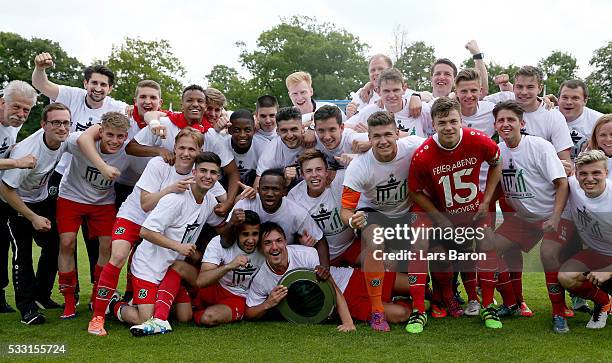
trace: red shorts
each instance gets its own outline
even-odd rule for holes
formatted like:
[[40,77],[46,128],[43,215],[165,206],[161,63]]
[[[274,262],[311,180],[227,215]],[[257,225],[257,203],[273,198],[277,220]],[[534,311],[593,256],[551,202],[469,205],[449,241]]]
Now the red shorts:
[[359,238],[355,238],[351,244],[341,255],[334,258],[330,261],[331,266],[336,266],[347,265],[353,267],[360,265],[359,259],[361,252],[361,242]]
[[[243,297],[235,295],[223,287],[218,283],[199,289],[198,294],[194,300],[193,299],[194,310],[203,311],[210,306],[219,304],[228,306],[232,312],[232,321],[241,321],[244,315],[246,306],[246,299]],[[201,324],[200,320],[201,314],[193,314],[198,316],[195,322],[198,326]]]
[[[354,269],[353,273],[343,294],[347,303],[351,316],[357,320],[363,321],[367,321],[371,313],[372,307],[368,293],[367,293],[365,277],[362,271],[358,269]],[[393,289],[396,277],[396,272],[384,272],[382,299],[383,302],[391,302]]]
[[126,241],[130,243],[132,247],[141,240],[139,235],[141,227],[141,225],[135,223],[129,220],[120,217],[115,220],[112,230],[112,241],[118,240],[122,240]]
[[111,236],[116,216],[116,209],[114,204],[100,205],[95,205],[80,203],[58,197],[57,202],[57,208],[56,215],[58,234],[73,232],[71,233],[77,233],[81,225],[83,218],[86,218],[89,231],[89,238],[101,236]]
[[[142,279],[137,278],[136,276],[132,276],[132,283],[134,295],[133,298],[133,305],[140,305],[155,304],[157,297],[157,292],[159,285]],[[183,286],[181,286],[174,300],[174,304],[185,303],[191,303],[191,299],[186,288]]]
[[592,250],[588,250],[584,249],[586,250],[582,250],[570,258],[581,262],[590,270],[596,270],[603,269],[607,267],[612,265],[612,256],[604,255]]
[[506,213],[504,217],[504,221],[495,232],[504,237],[517,244],[523,252],[528,252],[542,239],[551,240],[564,246],[574,233],[575,229],[573,222],[562,218],[559,223],[558,228],[556,232],[543,232],[541,227],[543,222],[539,222],[531,223],[524,220],[515,215],[511,215]]

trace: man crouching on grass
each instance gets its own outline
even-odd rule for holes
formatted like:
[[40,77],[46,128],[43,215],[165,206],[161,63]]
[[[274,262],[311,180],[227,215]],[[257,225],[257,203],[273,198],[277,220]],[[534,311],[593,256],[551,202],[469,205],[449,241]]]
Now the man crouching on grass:
[[[261,225],[260,232],[260,249],[265,258],[266,262],[254,276],[247,296],[245,317],[252,320],[261,318],[269,311],[278,306],[283,299],[287,297],[288,287],[277,284],[287,272],[299,268],[313,269],[319,280],[330,280],[335,290],[337,303],[336,308],[342,324],[337,327],[338,331],[345,332],[356,330],[352,319],[366,321],[370,314],[371,306],[365,285],[365,279],[360,269],[332,267],[328,270],[321,267],[316,248],[299,245],[287,245],[285,233],[281,227],[273,222],[266,222]],[[407,275],[402,275],[391,272],[387,272],[383,288],[383,301],[390,302],[393,292],[404,295],[408,293]],[[405,322],[410,315],[411,308],[398,304],[385,304],[385,311],[387,315],[387,320],[394,323]],[[399,291],[402,287],[404,291]]]

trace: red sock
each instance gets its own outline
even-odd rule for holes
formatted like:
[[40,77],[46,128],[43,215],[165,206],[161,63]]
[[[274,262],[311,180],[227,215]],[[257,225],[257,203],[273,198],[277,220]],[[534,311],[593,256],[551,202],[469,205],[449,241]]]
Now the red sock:
[[521,250],[518,248],[512,248],[505,252],[503,258],[507,265],[510,273],[510,279],[514,292],[515,297],[518,303],[522,303],[524,301],[522,287],[523,256]]
[[583,298],[591,300],[599,305],[605,305],[609,303],[609,297],[607,293],[594,285],[589,281],[585,280],[581,285],[575,288],[568,290],[575,295],[579,296]]
[[196,326],[200,326],[203,325],[201,321],[201,317],[204,315],[205,311],[206,310],[197,310],[193,312],[193,319]]
[[468,297],[468,301],[474,300],[478,300],[477,291],[477,276],[476,272],[466,272],[468,271],[460,273],[463,285],[465,290]]
[[522,303],[524,300],[523,296],[522,281],[522,272],[511,272],[510,275],[511,282],[515,297],[518,303]]
[[65,304],[64,309],[63,316],[71,316],[76,314],[76,300],[75,296],[76,284],[77,278],[75,270],[68,272],[58,272],[58,280],[60,291],[64,297]]
[[486,259],[477,262],[477,272],[482,294],[482,306],[487,307],[493,303],[493,299],[496,283],[497,283],[495,273],[497,271],[498,265],[497,255],[495,251],[486,251]]
[[452,283],[453,281],[453,272],[431,272],[432,280],[437,282],[438,286],[440,287],[441,295],[443,301],[454,298],[453,297]]
[[170,267],[162,280],[158,288],[153,317],[163,320],[168,320],[169,313],[175,297],[180,289],[181,277],[178,272],[171,268]]
[[116,267],[112,263],[108,262],[103,268],[98,280],[97,287],[95,291],[95,295],[93,312],[93,316],[104,316],[110,299],[115,292],[117,286],[120,273],[120,268]]
[[555,315],[564,316],[565,307],[565,303],[564,299],[565,295],[565,291],[558,281],[558,272],[554,271],[555,272],[545,272],[545,277],[548,294],[550,300],[552,304],[552,312],[553,316]]
[[413,309],[417,310],[421,313],[425,313],[425,305],[424,301],[425,295],[425,288],[428,272],[428,260],[420,258],[420,255],[417,251],[417,258],[409,262],[408,269],[410,291],[413,301]]
[[517,303],[512,284],[510,280],[510,274],[508,271],[507,265],[503,259],[499,259],[499,270],[498,279],[496,287],[500,293],[502,297],[504,305],[508,307],[515,305]]
[[96,264],[94,267],[94,282],[92,288],[92,293],[90,298],[90,302],[93,302],[97,292],[97,288],[99,279],[102,271],[103,270],[103,266]]
[[382,261],[376,261],[373,257],[373,253],[368,252],[364,260],[364,269],[363,273],[366,281],[366,288],[372,307],[372,312],[384,312],[384,306],[382,300],[382,296],[384,276],[384,265]]

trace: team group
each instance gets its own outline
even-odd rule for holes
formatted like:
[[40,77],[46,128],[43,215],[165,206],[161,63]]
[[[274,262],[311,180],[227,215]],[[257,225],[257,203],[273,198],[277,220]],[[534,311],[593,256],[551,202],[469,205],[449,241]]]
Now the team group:
[[[581,80],[565,80],[558,95],[541,97],[543,75],[539,69],[526,65],[517,71],[512,84],[507,74],[494,77],[501,91],[488,95],[487,71],[477,44],[473,40],[467,44],[476,66],[459,71],[449,59],[437,59],[431,67],[432,92],[409,90],[404,77],[386,55],[374,55],[368,63],[369,82],[355,93],[345,112],[333,104],[315,102],[311,76],[302,70],[286,76],[286,84],[293,107],[280,108],[274,95],[262,95],[257,101],[254,114],[247,109],[225,112],[226,97],[216,89],[192,85],[183,89],[180,113],[162,109],[162,90],[155,80],[142,80],[136,87],[133,106],[109,97],[116,77],[109,68],[98,64],[84,69],[84,88],[59,85],[48,80],[46,70],[54,65],[52,54],[36,55],[31,84],[15,79],[5,87],[0,104],[0,170],[1,289],[0,311],[14,312],[3,295],[8,283],[8,250],[11,245],[15,303],[25,325],[44,324],[43,309],[63,308],[50,298],[56,277],[64,299],[62,319],[75,318],[80,294],[76,265],[77,232],[82,230],[90,262],[92,283],[90,334],[106,336],[105,319],[112,317],[131,326],[131,334],[138,336],[171,332],[169,317],[205,326],[265,318],[288,296],[288,287],[277,284],[285,274],[297,268],[313,269],[319,280],[329,280],[335,289],[339,331],[355,330],[354,320],[367,321],[374,331],[390,331],[389,323],[406,323],[408,333],[421,333],[429,320],[424,300],[430,300],[429,316],[436,318],[479,315],[487,328],[502,329],[501,317],[533,315],[522,295],[522,255],[539,243],[547,290],[552,306],[552,329],[558,333],[569,332],[567,319],[580,309],[592,314],[586,328],[602,329],[611,310],[612,240],[612,185],[607,183],[612,165],[612,117],[587,108],[588,88]],[[386,239],[382,244],[375,238],[376,230],[400,225],[424,228],[480,228],[484,234],[466,244],[444,238]],[[44,109],[39,130],[16,144],[17,134],[37,100],[37,90],[52,100]],[[477,252],[486,258],[455,263],[428,260],[427,254],[451,251]],[[382,251],[419,252],[406,265],[374,258]],[[127,264],[127,287],[123,298],[116,292],[120,271]],[[32,240],[42,248],[35,273],[33,265]],[[459,275],[467,296],[467,304],[456,291]],[[503,210],[503,223],[496,228],[496,204]],[[495,288],[502,294],[502,305],[494,305]],[[566,306],[566,290],[573,295],[573,307]]]

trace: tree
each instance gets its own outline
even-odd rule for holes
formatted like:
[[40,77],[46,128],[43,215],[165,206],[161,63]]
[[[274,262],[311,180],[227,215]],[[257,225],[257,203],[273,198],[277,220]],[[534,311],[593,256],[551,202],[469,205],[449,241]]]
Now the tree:
[[180,99],[183,87],[181,80],[186,74],[185,69],[181,62],[173,53],[172,48],[168,40],[148,41],[126,37],[124,43],[119,46],[113,46],[110,57],[105,63],[116,75],[115,83],[111,96],[129,103],[133,101],[135,89],[139,81],[146,79],[154,80],[160,84],[165,105],[173,104],[180,105]]
[[595,51],[589,63],[594,69],[591,74],[587,77],[587,83],[589,84],[590,98],[588,106],[598,110],[601,112],[612,113],[612,70],[610,66],[612,63],[612,40],[604,46],[596,50]]
[[240,62],[254,76],[254,86],[263,92],[276,96],[283,105],[291,104],[287,94],[285,79],[291,73],[302,70],[312,74],[315,97],[321,99],[346,99],[350,91],[358,90],[367,80],[367,63],[363,52],[369,47],[364,43],[360,42],[358,37],[329,23],[318,23],[312,18],[295,16],[289,19],[282,19],[280,24],[260,34],[254,50],[248,50],[243,42],[236,43],[241,49]]
[[224,94],[227,100],[227,109],[235,110],[243,108],[254,111],[256,101],[259,96],[263,94],[257,87],[256,83],[253,79],[247,80],[239,76],[238,72],[233,68],[222,65],[215,65],[211,71],[206,77],[210,87],[216,88]]
[[[410,88],[416,90],[431,90],[430,79],[430,69],[435,60],[434,52],[434,48],[421,41],[413,42],[402,51],[400,57],[396,62],[395,67],[399,69],[404,75]],[[404,43],[403,36],[402,34],[402,43]]]
[[538,63],[538,67],[540,68],[546,77],[545,83],[547,87],[546,92],[548,94],[552,94],[557,95],[560,89],[561,84],[566,80],[578,78],[576,74],[578,68],[576,58],[571,55],[571,54],[559,51],[553,51],[548,57],[543,59]]
[[[53,82],[69,86],[82,87],[82,73],[84,66],[76,58],[68,56],[58,43],[47,39],[36,38],[26,39],[15,33],[0,32],[0,88],[4,88],[11,80],[24,80],[31,84],[31,77],[34,66],[34,59],[37,54],[44,52],[51,53],[54,59],[55,67],[47,70],[48,77]],[[41,96],[31,112],[27,123],[23,126],[19,136],[19,141],[40,128],[40,122],[43,107],[50,102],[45,96]]]

